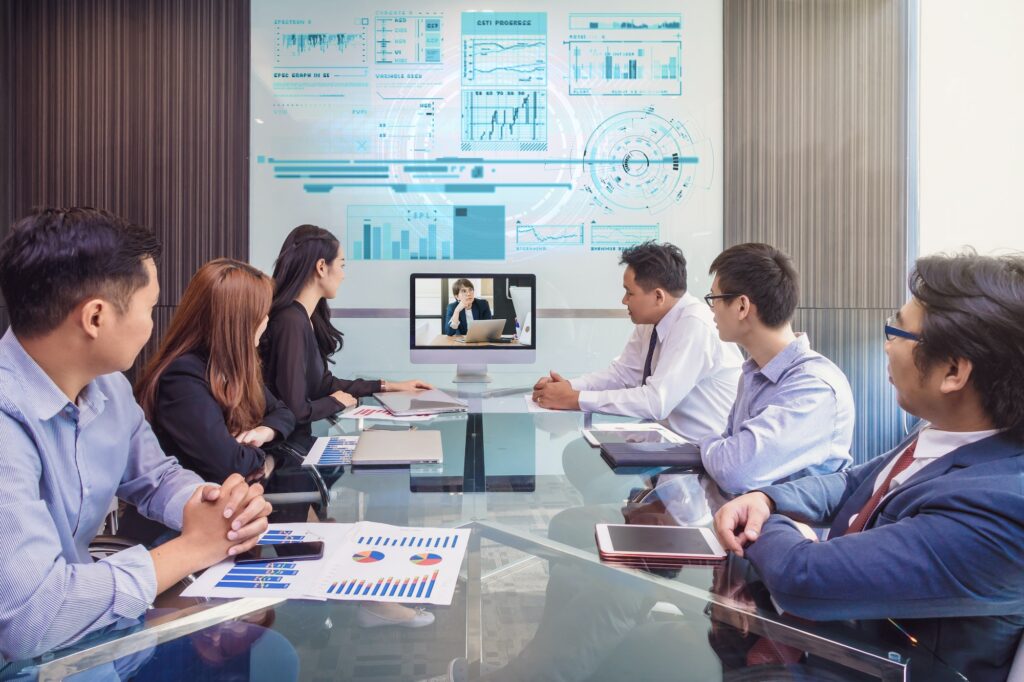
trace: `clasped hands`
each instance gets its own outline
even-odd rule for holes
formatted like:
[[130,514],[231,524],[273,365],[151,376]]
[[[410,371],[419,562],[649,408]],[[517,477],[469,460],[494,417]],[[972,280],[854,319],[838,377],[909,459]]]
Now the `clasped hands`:
[[532,400],[542,407],[549,409],[579,410],[579,391],[574,390],[570,382],[552,370],[549,375],[538,380],[533,388]]
[[251,549],[268,527],[268,517],[273,508],[263,497],[264,488],[258,483],[248,484],[240,474],[231,474],[221,486],[207,485],[199,486],[185,505],[181,537],[194,550],[203,554],[209,561],[208,565]]

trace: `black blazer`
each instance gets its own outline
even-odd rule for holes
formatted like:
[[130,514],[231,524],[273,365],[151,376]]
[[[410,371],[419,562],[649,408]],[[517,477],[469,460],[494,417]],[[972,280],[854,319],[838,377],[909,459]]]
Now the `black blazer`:
[[[266,455],[261,448],[237,443],[227,427],[222,408],[213,397],[207,377],[208,357],[202,354],[193,352],[181,356],[170,364],[159,379],[153,419],[151,424],[164,452],[177,458],[183,466],[195,472],[207,481],[221,482],[234,472],[246,476],[263,467]],[[294,430],[295,418],[285,404],[264,387],[266,407],[262,425],[272,428],[280,438],[287,438]]]
[[311,433],[310,424],[341,411],[344,407],[330,395],[337,391],[343,391],[357,398],[368,396],[381,391],[381,382],[358,379],[348,381],[336,378],[327,369],[327,358],[321,355],[309,317],[304,307],[297,301],[271,314],[267,329],[262,339],[260,349],[263,360],[265,380],[273,392],[280,397],[296,417],[298,433]]
[[[450,322],[458,304],[457,300],[449,303],[446,309],[444,321],[442,321],[444,332],[448,336],[461,335],[465,335],[468,330],[467,316],[465,310],[460,311],[459,316],[460,323],[457,329],[451,327]],[[476,298],[471,305],[471,311],[475,320],[487,320],[492,319],[492,314],[487,300]]]

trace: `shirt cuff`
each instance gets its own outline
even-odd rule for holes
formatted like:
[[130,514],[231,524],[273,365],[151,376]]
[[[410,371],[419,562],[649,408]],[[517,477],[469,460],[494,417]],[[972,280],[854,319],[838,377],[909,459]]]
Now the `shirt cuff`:
[[578,401],[581,411],[590,412],[597,412],[599,411],[598,391],[580,391],[579,394]]
[[150,553],[141,545],[136,545],[106,558],[101,561],[110,568],[114,586],[113,602],[111,608],[112,613],[121,618],[136,618],[145,612],[156,596],[157,586],[155,568]]
[[163,510],[163,517],[161,521],[164,525],[173,530],[181,531],[183,523],[183,513],[185,505],[197,488],[209,485],[219,487],[219,484],[201,482],[195,485],[186,487],[178,491],[170,500]]

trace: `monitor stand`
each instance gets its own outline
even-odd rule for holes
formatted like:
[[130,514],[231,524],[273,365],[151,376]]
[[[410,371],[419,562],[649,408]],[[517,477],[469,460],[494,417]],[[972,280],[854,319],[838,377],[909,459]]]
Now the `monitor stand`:
[[458,364],[453,382],[456,383],[488,383],[493,380],[487,373],[487,364]]

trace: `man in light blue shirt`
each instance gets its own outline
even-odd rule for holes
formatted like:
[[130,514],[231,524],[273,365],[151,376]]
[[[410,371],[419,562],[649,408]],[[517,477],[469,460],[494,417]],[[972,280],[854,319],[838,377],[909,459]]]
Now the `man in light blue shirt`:
[[722,340],[737,342],[749,356],[743,366],[738,393],[724,434],[704,438],[700,444],[703,467],[724,491],[733,494],[805,476],[837,472],[849,465],[855,410],[850,386],[844,374],[831,361],[811,349],[807,335],[794,333],[791,323],[798,301],[798,275],[787,255],[767,244],[742,244],[727,249],[715,259],[709,271],[715,275],[711,292],[705,299],[711,308]]
[[[227,479],[221,487],[206,485],[161,450],[121,371],[129,368],[152,332],[152,311],[159,294],[155,263],[161,245],[151,232],[100,210],[75,208],[42,210],[16,223],[0,247],[0,283],[12,324],[0,342],[0,548],[0,656],[8,660],[25,659],[74,642],[87,634],[142,615],[158,594],[188,575],[252,546],[266,527],[270,508],[259,485],[248,486],[239,475]],[[139,545],[94,563],[87,548],[116,496],[137,506],[142,514],[181,532],[180,536],[150,551]]]

